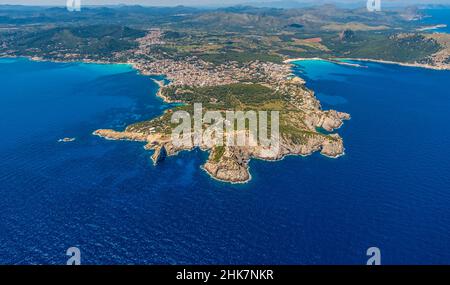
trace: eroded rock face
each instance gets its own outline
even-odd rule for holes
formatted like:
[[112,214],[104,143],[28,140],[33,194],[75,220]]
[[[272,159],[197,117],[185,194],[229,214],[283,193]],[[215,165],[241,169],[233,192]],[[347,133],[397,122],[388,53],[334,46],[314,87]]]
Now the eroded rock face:
[[323,111],[313,112],[307,115],[305,121],[311,130],[316,127],[325,129],[326,131],[331,132],[341,127],[343,123],[343,120],[350,120],[350,115],[346,113],[340,112],[333,110]]
[[344,155],[344,151],[345,151],[342,138],[338,135],[334,134],[330,136],[334,136],[335,140],[325,140],[322,145],[322,147],[321,154],[322,154],[329,157],[336,158],[340,156]]
[[219,180],[224,181],[235,183],[241,183],[246,182],[250,180],[250,175],[249,171],[248,166],[249,159],[248,154],[244,149],[235,147],[227,147],[221,158],[217,162],[214,158],[215,154],[214,150],[211,154],[208,160],[204,166],[204,169],[213,177]]
[[163,161],[167,156],[167,152],[166,147],[167,146],[163,145],[155,148],[154,154],[152,156],[152,160],[154,163],[154,165],[158,164],[158,163]]
[[332,110],[325,113],[327,114],[321,118],[320,126],[324,129],[330,132],[331,132],[341,127],[343,123],[343,120],[349,120],[350,118],[349,114],[343,113]]

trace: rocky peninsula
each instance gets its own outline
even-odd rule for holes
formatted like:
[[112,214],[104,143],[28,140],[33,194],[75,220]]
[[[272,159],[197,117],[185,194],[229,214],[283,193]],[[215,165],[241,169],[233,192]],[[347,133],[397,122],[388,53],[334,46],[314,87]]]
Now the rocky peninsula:
[[[145,149],[154,151],[152,158],[155,165],[164,159],[185,150],[191,150],[196,147],[209,152],[210,156],[202,168],[216,180],[234,183],[244,183],[250,181],[249,160],[254,159],[276,161],[290,155],[306,156],[316,152],[331,158],[336,158],[344,154],[344,140],[336,133],[331,133],[342,127],[343,121],[351,119],[349,114],[332,110],[323,110],[313,91],[306,89],[304,80],[292,74],[291,65],[287,63],[278,64],[269,62],[255,61],[242,64],[236,62],[214,65],[193,56],[182,60],[166,59],[148,62],[142,60],[131,63],[144,75],[165,75],[170,83],[165,85],[162,81],[156,82],[161,86],[157,94],[167,102],[179,102],[184,104],[168,110],[161,116],[148,121],[132,124],[122,131],[106,129],[99,129],[93,134],[107,139],[136,141],[145,143]],[[228,110],[278,111],[280,115],[280,129],[279,148],[275,152],[263,145],[227,146],[212,146],[205,141],[196,146],[176,145],[173,140],[172,135],[174,126],[171,121],[172,114],[176,111],[192,112],[193,103],[202,103],[206,110],[215,110],[221,112]],[[187,135],[194,138],[194,132]],[[210,125],[203,123],[205,129]],[[320,132],[320,128],[329,133]],[[234,137],[237,131],[231,131]]]

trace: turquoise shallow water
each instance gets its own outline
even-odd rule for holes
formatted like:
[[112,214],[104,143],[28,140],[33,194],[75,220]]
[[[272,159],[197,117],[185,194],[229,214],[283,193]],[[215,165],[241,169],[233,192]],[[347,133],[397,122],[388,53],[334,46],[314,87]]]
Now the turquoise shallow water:
[[[65,250],[72,246],[80,247],[84,264],[214,264],[365,264],[367,247],[379,246],[384,264],[445,264],[450,262],[450,202],[449,157],[446,151],[450,143],[449,119],[450,95],[445,84],[450,78],[450,73],[413,68],[367,63],[368,68],[355,68],[318,61],[303,62],[294,70],[307,79],[309,87],[316,91],[324,107],[352,113],[352,118],[340,131],[346,144],[346,155],[339,159],[330,159],[317,155],[304,158],[290,157],[280,162],[251,161],[252,181],[244,185],[231,185],[214,181],[199,168],[208,155],[199,151],[181,153],[154,167],[141,143],[107,141],[90,134],[97,128],[121,129],[130,123],[157,116],[168,106],[155,97],[157,85],[125,65],[70,64],[35,62],[20,60],[0,60],[0,127],[3,135],[0,144],[0,264],[65,264]],[[75,143],[56,143],[62,137],[77,137]]]

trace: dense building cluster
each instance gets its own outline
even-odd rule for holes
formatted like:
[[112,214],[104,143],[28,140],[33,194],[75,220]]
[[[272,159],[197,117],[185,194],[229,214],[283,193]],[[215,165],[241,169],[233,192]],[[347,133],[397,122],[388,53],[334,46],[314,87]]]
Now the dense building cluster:
[[149,53],[152,46],[165,44],[165,43],[162,39],[162,32],[159,28],[154,28],[149,31],[146,36],[143,37],[136,40],[138,41],[139,47],[135,52],[137,53],[135,54],[145,54]]
[[171,59],[153,60],[147,60],[143,59],[134,61],[135,66],[145,74],[165,75],[170,80],[172,85],[181,86],[185,85],[202,87],[207,86],[213,86],[231,84],[245,81],[269,83],[271,85],[277,85],[277,83],[287,79],[291,73],[289,66],[279,64],[256,61],[244,64],[240,64],[236,62],[231,62],[219,65],[215,65],[206,62],[196,57],[190,57],[179,61]]
[[218,65],[207,62],[195,56],[191,56],[180,59],[174,59],[161,53],[154,54],[152,47],[163,43],[161,30],[153,29],[146,36],[138,40],[140,46],[133,51],[134,54],[132,62],[143,74],[154,75],[164,75],[174,86],[194,86],[199,87],[223,85],[231,84],[241,82],[264,82],[273,85],[284,80],[291,75],[291,71],[288,65],[265,62],[255,61],[243,64],[233,61]]

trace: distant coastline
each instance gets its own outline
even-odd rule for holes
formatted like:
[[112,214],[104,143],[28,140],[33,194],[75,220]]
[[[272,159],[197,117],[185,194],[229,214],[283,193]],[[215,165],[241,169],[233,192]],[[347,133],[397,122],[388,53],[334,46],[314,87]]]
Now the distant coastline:
[[62,63],[73,63],[88,64],[109,65],[127,65],[140,72],[140,71],[133,63],[129,62],[117,62],[103,61],[87,59],[80,59],[74,60],[66,59],[68,60],[54,59],[44,58],[40,57],[26,56],[3,55],[0,55],[0,59],[25,59],[36,62],[41,62]]
[[427,64],[415,63],[405,63],[392,61],[375,59],[359,58],[332,58],[330,59],[314,57],[315,58],[297,58],[285,60],[284,63],[295,63],[293,62],[312,60],[325,61],[338,64],[343,65],[358,67],[365,67],[358,64],[348,63],[343,61],[347,60],[351,61],[370,62],[386,64],[397,65],[408,67],[415,67],[436,70],[450,70],[450,66],[448,65],[435,66]]
[[420,32],[434,30],[443,28],[447,28],[447,25],[445,24],[437,24],[439,25],[428,26],[417,29],[417,31],[422,31]]

